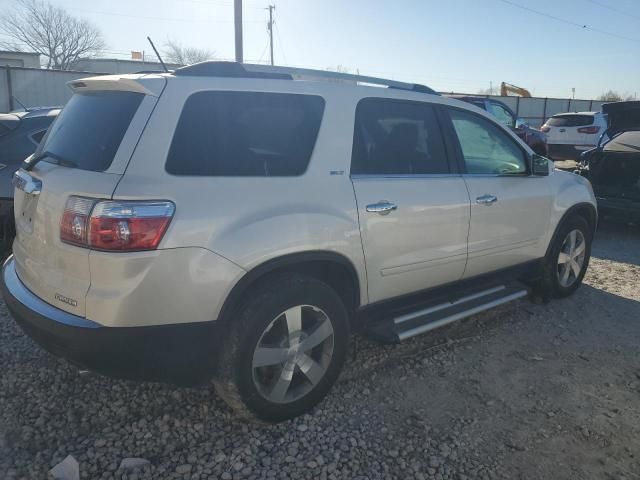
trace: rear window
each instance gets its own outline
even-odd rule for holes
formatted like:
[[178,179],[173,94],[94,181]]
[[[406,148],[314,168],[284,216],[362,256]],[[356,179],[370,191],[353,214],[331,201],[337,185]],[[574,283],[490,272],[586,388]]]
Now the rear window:
[[324,109],[324,98],[317,96],[290,94],[246,92],[218,92],[209,91],[192,94],[186,101],[177,126],[167,159],[166,171],[175,175],[208,176],[295,176],[305,173],[317,138]]
[[85,170],[96,171],[103,171],[109,168],[127,129],[144,96],[138,92],[105,91],[92,93],[74,94],[50,128],[50,132],[41,150],[52,156],[45,160]]
[[576,127],[585,126],[593,124],[594,120],[594,115],[561,115],[559,116],[555,116],[550,118],[546,123],[547,126],[564,127]]

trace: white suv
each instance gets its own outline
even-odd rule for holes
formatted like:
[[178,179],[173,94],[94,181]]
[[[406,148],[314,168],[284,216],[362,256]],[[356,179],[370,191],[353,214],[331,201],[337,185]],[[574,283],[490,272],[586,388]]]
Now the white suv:
[[600,112],[580,112],[576,113],[564,113],[555,115],[549,118],[541,128],[546,135],[547,146],[550,158],[554,160],[570,160],[579,161],[582,153],[595,147],[600,137],[605,131],[607,127],[606,115]]
[[103,76],[71,82],[74,94],[36,152],[14,176],[17,237],[3,271],[3,293],[8,308],[25,331],[44,348],[84,368],[115,377],[192,384],[212,378],[223,399],[247,417],[275,422],[301,414],[320,401],[337,378],[346,357],[350,329],[361,329],[385,341],[398,341],[528,294],[531,288],[546,297],[570,295],[580,284],[588,264],[592,237],[597,221],[596,203],[588,180],[576,175],[557,171],[487,113],[467,103],[443,97],[424,86],[325,72],[208,61],[165,74]]

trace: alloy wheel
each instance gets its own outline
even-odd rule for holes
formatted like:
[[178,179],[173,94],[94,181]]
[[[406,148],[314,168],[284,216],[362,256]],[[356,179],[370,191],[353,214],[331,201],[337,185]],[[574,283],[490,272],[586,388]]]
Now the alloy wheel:
[[582,231],[578,229],[574,229],[568,233],[564,240],[559,253],[557,273],[559,282],[562,287],[567,288],[571,286],[576,282],[584,267],[586,250],[586,241]]
[[287,309],[271,321],[261,336],[254,350],[252,361],[252,368],[254,385],[262,397],[268,401],[276,403],[289,403],[301,398],[310,392],[323,378],[333,357],[334,343],[334,330],[329,317],[319,308],[308,305],[300,305]]

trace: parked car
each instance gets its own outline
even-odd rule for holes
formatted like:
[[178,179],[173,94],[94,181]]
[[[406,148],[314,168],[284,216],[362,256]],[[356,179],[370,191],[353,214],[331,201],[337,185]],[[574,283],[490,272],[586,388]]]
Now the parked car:
[[503,125],[511,129],[536,153],[543,156],[547,156],[547,149],[545,135],[539,130],[535,129],[517,117],[515,113],[504,103],[500,101],[483,97],[473,96],[453,95],[451,97],[474,105],[490,113]]
[[221,397],[244,416],[275,422],[302,414],[319,402],[336,380],[347,355],[350,329],[362,329],[382,340],[396,342],[529,294],[529,286],[541,295],[563,297],[576,291],[586,271],[597,217],[595,198],[586,178],[556,170],[492,116],[458,100],[443,97],[424,86],[331,72],[207,61],[165,74],[99,76],[70,83],[74,94],[36,152],[15,176],[17,233],[13,256],[3,265],[3,296],[14,318],[31,337],[49,351],[87,369],[115,377],[192,384],[212,378]]
[[593,186],[600,210],[603,216],[626,222],[640,222],[640,101],[629,101],[604,104],[601,111],[608,117],[608,127],[597,147],[584,153],[580,169],[580,173],[589,178]]
[[49,126],[59,112],[59,108],[46,108],[35,108],[27,111],[0,114],[0,252],[5,252],[10,246],[15,233],[13,214],[13,190],[12,177],[15,170],[19,168],[21,162],[33,153],[45,134]]
[[571,160],[578,161],[582,153],[593,148],[597,145],[599,137],[603,134],[607,126],[606,116],[601,112],[581,112],[577,113],[565,113],[554,115],[547,120],[540,130],[546,134],[549,157],[554,160]]

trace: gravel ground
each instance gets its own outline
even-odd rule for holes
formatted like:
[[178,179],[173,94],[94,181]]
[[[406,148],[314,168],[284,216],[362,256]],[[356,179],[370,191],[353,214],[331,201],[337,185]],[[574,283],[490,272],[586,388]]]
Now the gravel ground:
[[[323,403],[309,415],[276,426],[262,427],[239,422],[209,387],[185,390],[159,384],[138,384],[96,377],[79,377],[74,369],[38,349],[14,324],[1,304],[0,314],[0,478],[47,479],[47,471],[70,454],[79,462],[80,477],[117,479],[164,478],[393,479],[640,479],[640,229],[604,225],[597,235],[592,263],[585,284],[573,297],[541,306],[521,301],[396,346],[381,346],[361,337],[354,338],[354,354],[337,386]],[[146,459],[139,468],[128,468],[137,463],[130,458]]]

